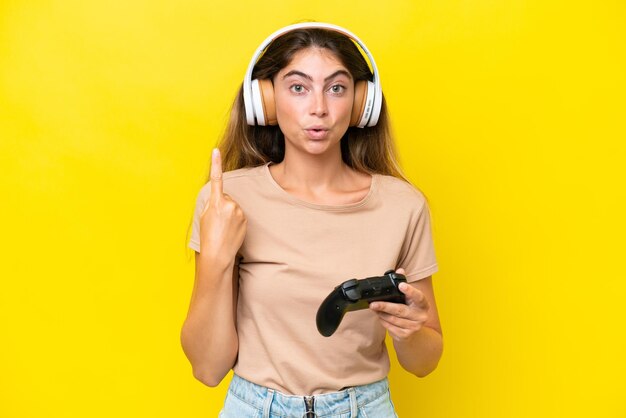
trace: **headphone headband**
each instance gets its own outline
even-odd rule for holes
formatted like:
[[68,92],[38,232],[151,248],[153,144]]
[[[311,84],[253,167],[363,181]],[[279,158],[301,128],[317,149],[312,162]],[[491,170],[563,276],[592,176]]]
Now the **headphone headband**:
[[382,104],[382,89],[379,79],[377,66],[373,57],[363,42],[358,37],[348,30],[339,26],[331,24],[318,22],[305,22],[287,26],[276,31],[263,41],[256,50],[248,66],[243,83],[243,93],[247,124],[256,126],[257,122],[255,115],[253,102],[252,83],[252,72],[260,56],[272,41],[286,33],[296,30],[314,28],[333,30],[346,36],[358,44],[367,56],[373,71],[374,97],[369,121],[365,120],[363,125],[358,127],[373,126],[377,123],[379,117]]

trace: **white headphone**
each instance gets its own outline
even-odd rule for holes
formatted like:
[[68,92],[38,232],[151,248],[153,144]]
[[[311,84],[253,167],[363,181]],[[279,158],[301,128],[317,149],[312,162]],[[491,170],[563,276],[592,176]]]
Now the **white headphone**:
[[358,44],[367,56],[373,71],[373,81],[363,80],[355,82],[355,97],[350,126],[356,126],[360,128],[374,126],[378,121],[382,104],[382,91],[378,75],[378,71],[373,57],[363,42],[355,35],[346,29],[332,24],[314,22],[296,24],[285,27],[273,33],[257,48],[247,69],[243,84],[243,94],[246,117],[248,125],[259,125],[264,126],[277,124],[276,117],[273,87],[271,80],[251,80],[252,73],[257,61],[268,45],[275,39],[290,31],[306,28],[317,28],[333,30],[346,36]]

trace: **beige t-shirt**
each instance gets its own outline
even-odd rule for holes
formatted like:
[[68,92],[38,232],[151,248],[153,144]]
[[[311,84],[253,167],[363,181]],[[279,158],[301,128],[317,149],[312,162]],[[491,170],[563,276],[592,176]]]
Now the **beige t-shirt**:
[[[437,271],[428,207],[423,195],[411,185],[395,177],[374,174],[368,195],[359,202],[342,205],[325,205],[306,202],[285,191],[272,177],[268,163],[257,167],[234,170],[223,174],[223,190],[239,204],[247,219],[247,233],[239,254],[239,294],[237,312],[239,352],[233,372],[244,378],[287,394],[301,395],[325,393],[380,380],[389,373],[389,360],[385,342],[386,333],[374,313],[367,310],[347,312],[335,334],[324,338],[316,329],[316,315],[319,305],[334,288],[345,280],[383,275],[389,269],[404,268],[409,283],[429,276]],[[209,182],[198,193],[192,233],[189,247],[200,252],[199,217],[211,192]]]

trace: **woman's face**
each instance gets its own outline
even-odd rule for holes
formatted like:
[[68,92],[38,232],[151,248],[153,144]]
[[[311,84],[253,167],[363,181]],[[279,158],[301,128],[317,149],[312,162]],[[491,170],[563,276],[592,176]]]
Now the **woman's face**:
[[285,146],[295,148],[300,151],[312,154],[322,154],[332,149],[339,149],[340,141],[349,126],[354,97],[354,82],[347,68],[327,49],[315,48],[307,48],[296,53],[291,62],[276,75],[273,80],[278,124],[285,137]]

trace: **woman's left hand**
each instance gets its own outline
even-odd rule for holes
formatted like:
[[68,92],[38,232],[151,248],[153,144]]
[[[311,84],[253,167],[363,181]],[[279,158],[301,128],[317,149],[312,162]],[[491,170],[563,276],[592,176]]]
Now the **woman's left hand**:
[[[420,330],[428,318],[429,305],[427,299],[421,291],[407,283],[401,283],[399,288],[406,298],[406,304],[386,302],[372,302],[369,306],[378,316],[382,325],[386,328],[391,336],[394,340],[401,341],[410,339],[413,334]],[[405,274],[405,270],[401,268],[395,271],[400,274]]]

